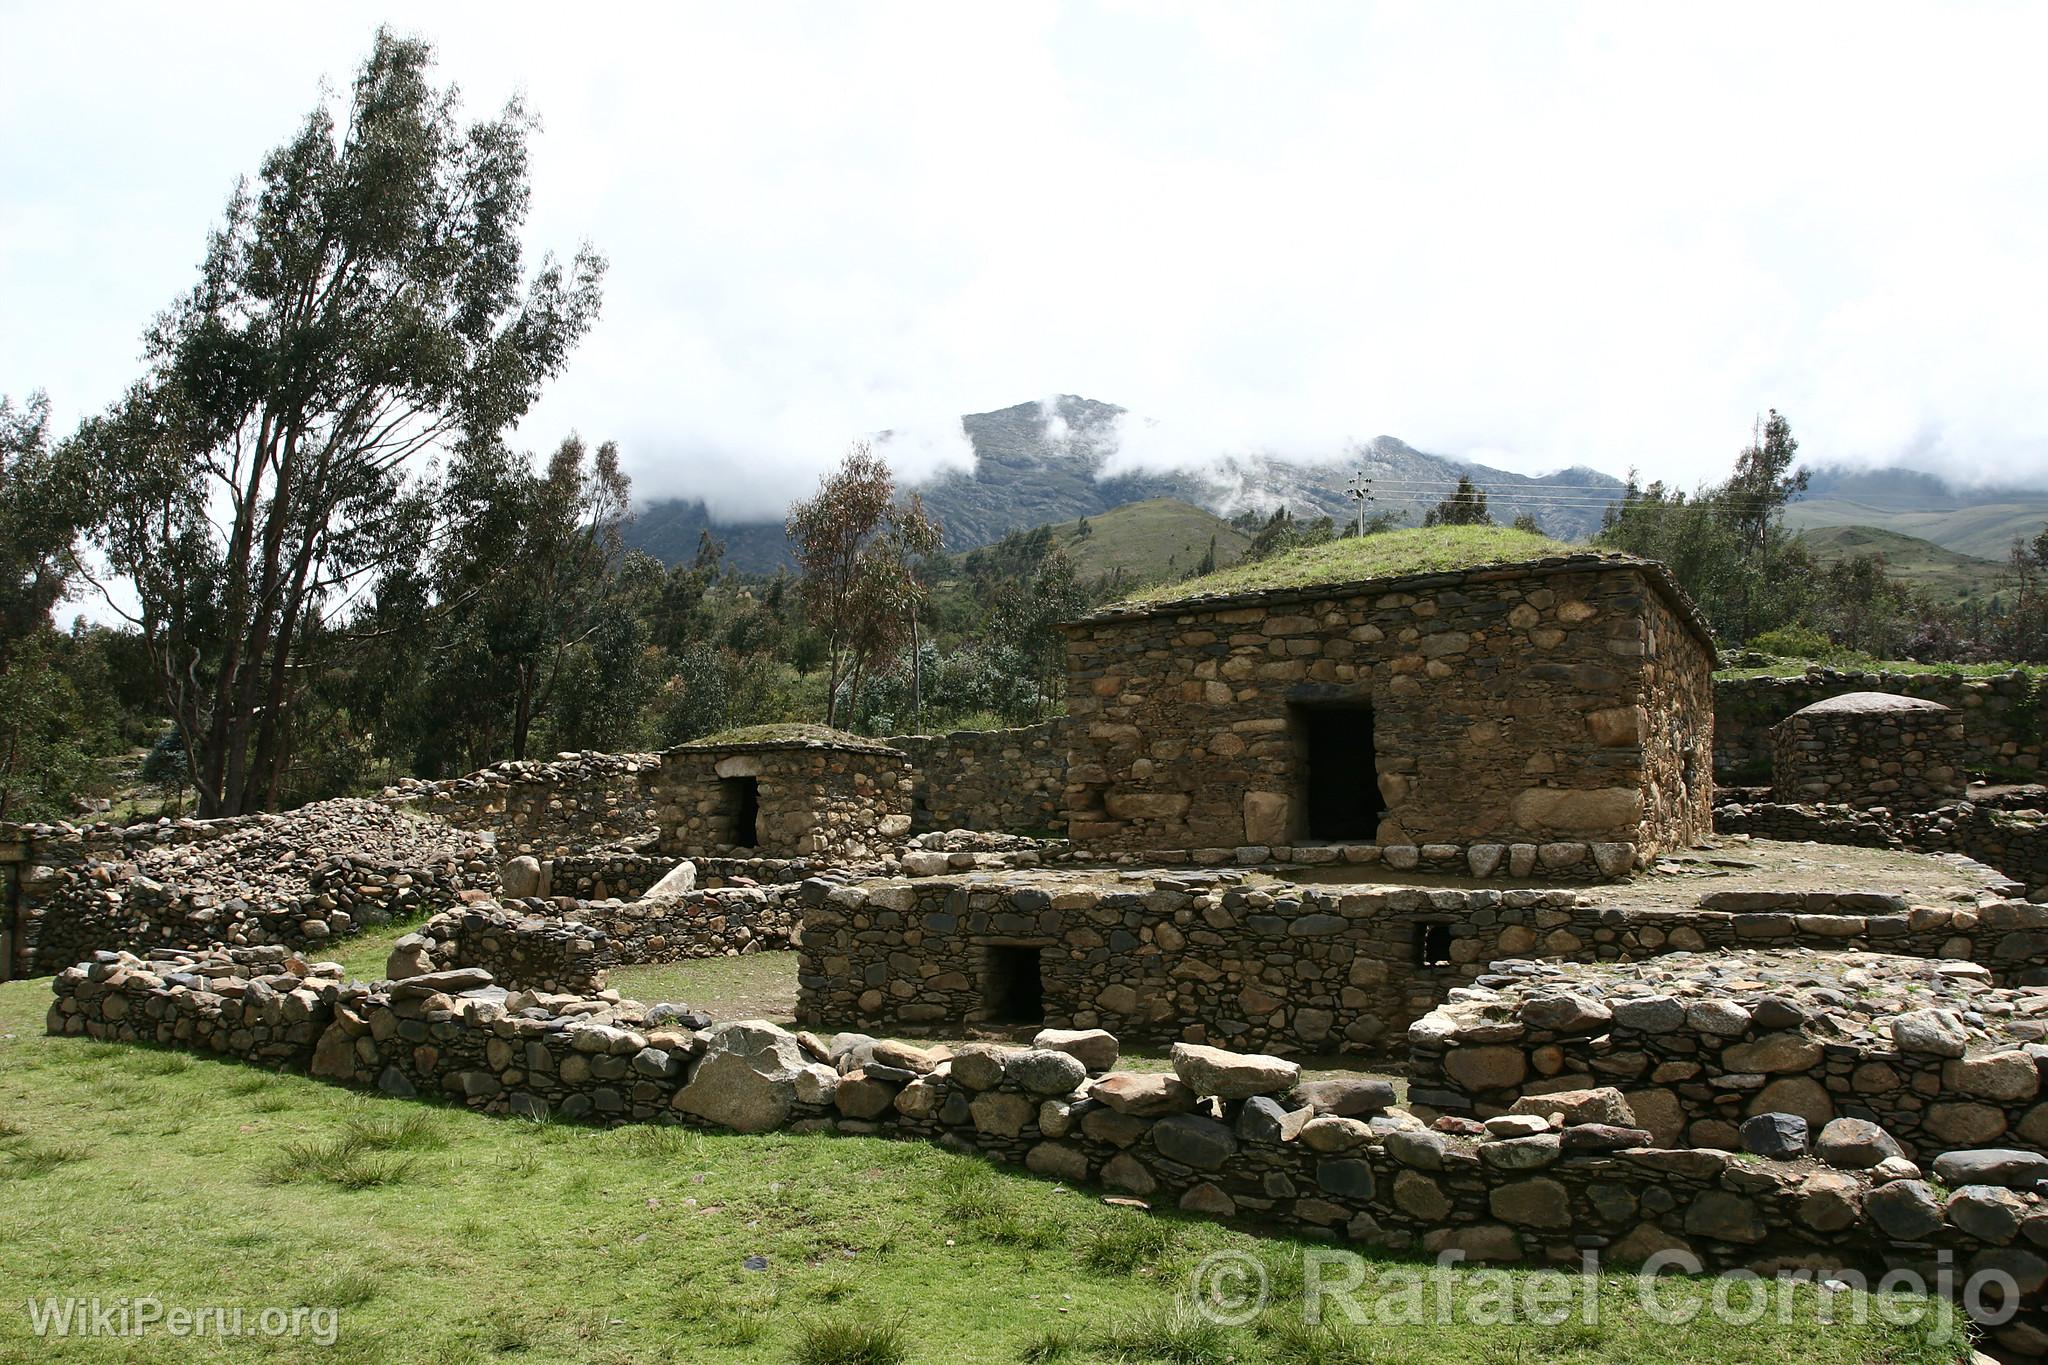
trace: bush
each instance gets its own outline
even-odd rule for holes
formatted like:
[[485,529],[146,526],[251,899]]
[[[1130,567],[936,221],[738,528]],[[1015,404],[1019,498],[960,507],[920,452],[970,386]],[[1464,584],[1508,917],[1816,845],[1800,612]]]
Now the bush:
[[895,1322],[871,1323],[850,1319],[805,1322],[799,1329],[797,1342],[792,1358],[796,1365],[900,1365],[909,1355],[902,1327]]
[[1788,625],[1760,633],[1748,642],[1749,647],[1770,655],[1781,657],[1822,659],[1839,652],[1830,639],[1820,631],[1802,625]]

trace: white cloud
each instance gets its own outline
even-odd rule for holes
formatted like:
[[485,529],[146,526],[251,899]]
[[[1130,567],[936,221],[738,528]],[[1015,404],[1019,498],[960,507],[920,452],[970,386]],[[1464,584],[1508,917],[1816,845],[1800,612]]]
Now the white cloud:
[[[536,249],[593,240],[614,260],[604,320],[524,433],[539,448],[568,428],[621,441],[642,493],[702,492],[730,516],[775,511],[855,438],[886,430],[907,473],[962,460],[957,415],[1065,391],[1115,402],[1153,419],[1125,457],[1167,463],[1225,453],[1331,454],[1378,433],[1528,471],[1581,463],[1690,481],[1721,471],[1764,406],[1787,411],[1810,457],[1875,462],[1906,458],[1967,477],[2048,479],[2048,417],[2034,389],[2048,359],[2042,83],[2034,76],[2048,11],[2020,6],[1253,7],[1153,3],[1096,5],[682,6],[566,23],[559,9],[437,5],[421,21],[478,111],[522,88],[547,125],[534,159]],[[67,419],[105,404],[132,377],[141,326],[184,285],[231,182],[292,128],[322,76],[344,85],[380,11],[344,3],[306,9],[16,9],[0,71],[1,392],[47,386]]]

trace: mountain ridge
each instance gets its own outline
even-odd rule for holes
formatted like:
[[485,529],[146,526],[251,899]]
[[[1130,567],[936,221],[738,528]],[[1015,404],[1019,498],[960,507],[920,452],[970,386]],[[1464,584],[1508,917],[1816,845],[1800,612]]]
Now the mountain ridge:
[[[993,543],[1009,532],[1092,517],[1132,503],[1171,498],[1222,516],[1286,506],[1298,517],[1352,518],[1357,506],[1345,490],[1352,477],[1363,472],[1374,480],[1374,511],[1397,510],[1413,525],[1465,475],[1487,486],[1494,519],[1505,523],[1525,511],[1560,539],[1585,539],[1598,529],[1603,503],[1619,499],[1623,481],[1581,465],[1549,475],[1526,476],[1450,456],[1427,453],[1388,435],[1322,459],[1294,460],[1268,454],[1195,456],[1175,467],[1114,469],[1125,408],[1098,400],[1062,395],[961,418],[976,459],[971,470],[952,469],[903,490],[917,492],[945,531],[946,549],[958,552]],[[692,556],[705,529],[726,543],[726,564],[746,572],[769,573],[792,562],[781,521],[726,522],[714,519],[702,499],[668,498],[638,508],[627,528],[627,544],[670,563]],[[878,443],[886,455],[886,433]]]

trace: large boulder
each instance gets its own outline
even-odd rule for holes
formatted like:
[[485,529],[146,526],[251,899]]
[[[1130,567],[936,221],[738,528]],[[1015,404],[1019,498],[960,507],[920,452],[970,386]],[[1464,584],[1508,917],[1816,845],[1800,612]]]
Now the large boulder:
[[1238,1053],[1196,1044],[1176,1043],[1171,1052],[1175,1072],[1193,1094],[1239,1101],[1257,1095],[1284,1095],[1297,1086],[1301,1069],[1296,1063],[1265,1054]]
[[500,885],[502,894],[509,899],[527,899],[541,894],[542,869],[538,859],[528,855],[519,855],[505,862],[500,868]]
[[1087,1094],[1120,1114],[1138,1117],[1152,1117],[1188,1111],[1193,1108],[1197,1096],[1178,1077],[1163,1073],[1114,1072],[1092,1081]]
[[2048,1158],[2038,1153],[2014,1149],[1954,1150],[1937,1156],[1934,1163],[1935,1178],[1952,1189],[1970,1185],[1984,1185],[2030,1190],[2039,1182],[2048,1178]]
[[694,862],[686,859],[681,861],[647,890],[641,899],[654,900],[681,896],[695,889],[697,872]]
[[673,1108],[746,1134],[772,1131],[787,1122],[796,1099],[796,1079],[806,1062],[794,1035],[763,1019],[718,1023],[702,1035],[705,1052],[689,1082],[674,1096]]
[[1120,1050],[1118,1041],[1111,1033],[1101,1029],[1070,1030],[1066,1029],[1043,1029],[1036,1034],[1032,1041],[1033,1048],[1065,1052],[1082,1062],[1087,1071],[1095,1073],[1106,1072],[1116,1065]]
[[1891,1021],[1891,1030],[1895,1047],[1900,1053],[1956,1058],[1964,1057],[1969,1037],[1961,1020],[1953,1011],[1929,1009],[1900,1014]]
[[1561,1115],[1563,1124],[1572,1125],[1594,1123],[1634,1128],[1637,1121],[1632,1109],[1619,1090],[1611,1087],[1596,1087],[1585,1089],[1559,1091],[1517,1099],[1510,1109],[1510,1114],[1536,1116]]
[[1828,1164],[1841,1169],[1864,1170],[1877,1166],[1882,1160],[1904,1156],[1903,1150],[1897,1141],[1875,1123],[1855,1118],[1840,1118],[1828,1122],[1821,1130],[1814,1147],[1815,1155]]
[[1303,1083],[1297,1089],[1290,1102],[1308,1107],[1318,1114],[1332,1114],[1345,1117],[1362,1117],[1382,1113],[1393,1107],[1396,1101],[1395,1088],[1390,1081],[1372,1078],[1344,1077]]
[[1066,1052],[1043,1048],[1033,1048],[1011,1054],[1005,1059],[1005,1076],[1026,1091],[1036,1095],[1065,1095],[1079,1087],[1086,1079],[1087,1069],[1080,1059]]

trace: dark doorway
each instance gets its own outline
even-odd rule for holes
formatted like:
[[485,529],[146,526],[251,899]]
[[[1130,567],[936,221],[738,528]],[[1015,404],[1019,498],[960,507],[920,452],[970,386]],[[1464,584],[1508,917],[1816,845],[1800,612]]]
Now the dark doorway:
[[1307,837],[1313,840],[1372,840],[1386,809],[1378,785],[1372,708],[1368,705],[1303,706],[1295,709],[1306,776]]
[[758,845],[759,797],[758,777],[747,776],[720,779],[725,790],[726,804],[732,819],[729,831],[729,843],[739,848],[752,848]]
[[1040,947],[1020,945],[988,945],[984,967],[984,1002],[990,1022],[1009,1023],[1043,1023],[1044,1013]]
[[1421,968],[1443,968],[1451,965],[1452,930],[1450,925],[1437,923],[1418,923],[1413,926],[1414,964]]

